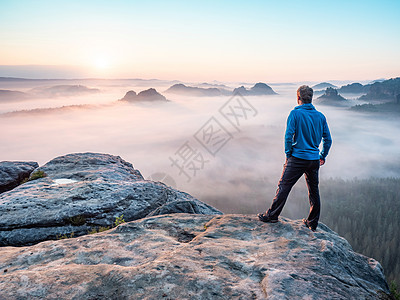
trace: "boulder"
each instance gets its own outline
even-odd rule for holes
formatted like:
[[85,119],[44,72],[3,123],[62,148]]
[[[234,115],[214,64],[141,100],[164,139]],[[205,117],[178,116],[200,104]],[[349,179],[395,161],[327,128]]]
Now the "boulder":
[[[17,246],[28,245],[51,239],[56,239],[62,236],[77,236],[84,235],[95,229],[111,227],[116,219],[122,215],[125,221],[140,219],[150,214],[172,213],[175,209],[180,212],[211,214],[222,214],[218,210],[194,198],[188,194],[169,187],[162,183],[144,179],[139,171],[118,156],[94,153],[76,153],[55,158],[36,170],[45,172],[46,176],[23,184],[11,191],[0,194],[0,246]],[[183,206],[178,207],[177,202]]]
[[2,161],[0,164],[0,193],[11,190],[17,186],[25,179],[27,179],[35,168],[39,167],[38,162],[32,162],[10,161]]
[[101,233],[56,241],[48,241],[29,247],[0,247],[0,294],[5,299],[223,299],[390,299],[388,286],[379,263],[373,259],[354,252],[348,242],[321,223],[315,233],[304,226],[301,220],[294,221],[284,218],[276,224],[259,222],[254,215],[226,215],[218,216],[202,215],[174,214],[146,218],[120,225],[114,229]]

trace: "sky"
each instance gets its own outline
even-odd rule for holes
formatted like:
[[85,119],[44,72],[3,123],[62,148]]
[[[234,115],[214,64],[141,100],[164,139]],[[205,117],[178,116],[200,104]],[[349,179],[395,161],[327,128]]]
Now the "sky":
[[294,1],[151,1],[53,0],[0,0],[0,76],[13,76],[31,78],[153,78],[188,81],[219,81],[276,82],[342,80],[362,80],[397,77],[400,72],[400,1],[326,1],[322,0]]

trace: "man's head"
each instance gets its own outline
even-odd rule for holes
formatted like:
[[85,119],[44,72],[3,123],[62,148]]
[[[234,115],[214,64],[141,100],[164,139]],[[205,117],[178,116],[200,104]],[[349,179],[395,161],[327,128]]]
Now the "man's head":
[[309,103],[313,102],[312,101],[313,93],[313,89],[310,87],[306,85],[303,85],[299,87],[297,91],[297,98],[299,105]]

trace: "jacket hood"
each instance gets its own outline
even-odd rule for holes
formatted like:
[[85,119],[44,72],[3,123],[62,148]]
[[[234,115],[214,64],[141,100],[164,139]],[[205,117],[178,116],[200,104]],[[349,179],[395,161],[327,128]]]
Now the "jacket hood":
[[315,106],[314,108],[313,104],[309,103],[305,103],[307,104],[303,104],[295,107],[295,109],[300,109],[311,110],[315,110]]

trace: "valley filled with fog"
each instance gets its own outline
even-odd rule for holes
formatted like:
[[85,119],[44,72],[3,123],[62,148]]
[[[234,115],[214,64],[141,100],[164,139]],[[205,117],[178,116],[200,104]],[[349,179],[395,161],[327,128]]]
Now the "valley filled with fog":
[[[296,106],[296,89],[301,84],[269,84],[278,95],[258,96],[246,96],[237,100],[231,96],[195,97],[164,92],[175,82],[152,80],[111,80],[53,81],[2,81],[0,89],[24,92],[28,95],[23,100],[0,101],[0,160],[37,161],[41,165],[58,156],[75,152],[99,152],[117,155],[130,162],[141,171],[144,177],[159,180],[185,191],[225,212],[254,213],[265,210],[273,197],[285,161],[283,138],[287,117],[291,109]],[[320,106],[316,100],[315,107],[326,115],[333,139],[333,144],[325,166],[320,169],[320,179],[338,178],[343,179],[379,177],[400,177],[398,150],[400,146],[400,137],[397,133],[400,123],[397,117],[350,111],[348,107]],[[170,101],[128,102],[118,101],[131,89],[137,93],[153,87]],[[206,128],[223,133],[216,146],[203,140]],[[253,84],[225,83],[225,88],[232,90],[241,85],[249,88]],[[236,117],[225,113],[229,107],[236,110]],[[81,86],[76,90],[64,90],[66,85]],[[185,170],[179,169],[184,159],[188,159]],[[47,88],[61,85],[65,87],[61,91]],[[248,107],[244,110],[237,107],[240,101]],[[285,210],[291,210],[290,199]],[[297,185],[306,185],[302,178]],[[192,166],[188,164],[190,155]]]

